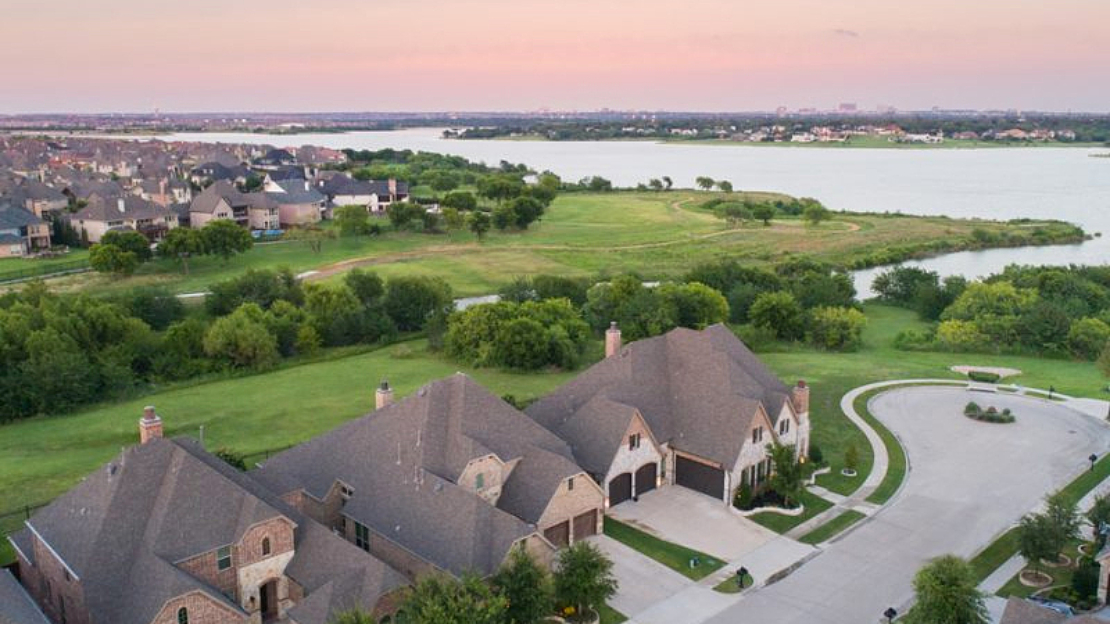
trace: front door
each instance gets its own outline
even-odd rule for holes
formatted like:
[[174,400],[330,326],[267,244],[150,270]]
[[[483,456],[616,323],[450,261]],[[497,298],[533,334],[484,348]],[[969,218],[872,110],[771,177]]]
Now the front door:
[[262,618],[264,622],[272,621],[277,619],[278,615],[277,584],[276,580],[271,580],[260,587],[260,605]]

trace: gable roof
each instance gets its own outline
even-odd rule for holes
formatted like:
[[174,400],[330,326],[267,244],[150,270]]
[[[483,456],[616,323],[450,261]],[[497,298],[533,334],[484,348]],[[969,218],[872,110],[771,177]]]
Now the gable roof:
[[232,184],[226,180],[217,180],[194,197],[190,205],[190,212],[213,214],[222,199],[232,208],[241,207],[247,205],[247,201],[244,195]]
[[105,198],[95,194],[89,197],[88,205],[73,215],[74,219],[89,221],[111,221],[125,219],[149,219],[170,217],[177,214],[174,210],[159,205],[135,195],[130,194]]
[[274,182],[282,191],[265,193],[269,198],[281,204],[300,204],[321,203],[326,201],[326,197],[316,190],[305,179],[289,179]]
[[[579,472],[565,443],[464,375],[458,374],[426,385],[411,396],[275,456],[257,471],[257,478],[279,493],[302,489],[318,499],[324,498],[337,479],[352,487],[355,492],[344,508],[344,513],[438,567],[456,574],[470,570],[485,574],[495,571],[513,543],[535,532],[534,525],[562,479]],[[457,481],[470,460],[492,454],[507,462],[522,458],[508,479],[497,508]]]
[[50,622],[16,580],[7,570],[0,569],[0,624],[50,624]]
[[678,328],[663,335],[631,343],[618,354],[602,360],[565,385],[528,407],[527,414],[571,443],[577,461],[595,472],[607,469],[611,451],[602,448],[603,440],[625,432],[632,408],[640,412],[658,441],[728,466],[734,466],[753,419],[763,410],[774,423],[789,397],[789,390],[725,325],[715,325],[700,331]]
[[32,225],[38,225],[45,222],[33,213],[21,207],[6,202],[0,201],[0,230],[15,229],[20,229]]
[[1068,621],[1067,616],[1025,599],[1014,597],[1009,597],[1002,615],[999,624],[1055,624]]

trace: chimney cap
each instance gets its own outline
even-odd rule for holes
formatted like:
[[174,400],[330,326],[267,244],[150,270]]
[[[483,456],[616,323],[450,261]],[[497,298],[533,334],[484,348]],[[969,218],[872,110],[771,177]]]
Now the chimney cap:
[[387,391],[391,390],[389,383],[386,379],[382,379],[382,380],[379,386],[379,390],[383,391]]
[[615,321],[611,321],[610,324],[610,330],[619,330],[618,323]]
[[143,418],[149,420],[157,418],[155,407],[153,405],[149,405],[144,407],[143,412]]
[[797,385],[798,388],[806,388],[807,386],[806,382],[803,380],[798,380]]

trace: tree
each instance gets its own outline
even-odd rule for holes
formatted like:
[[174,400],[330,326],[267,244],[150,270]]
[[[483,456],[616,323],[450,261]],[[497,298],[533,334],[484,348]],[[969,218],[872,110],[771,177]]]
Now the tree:
[[538,219],[544,213],[544,205],[538,200],[532,197],[523,196],[513,199],[509,204],[513,214],[513,222],[516,227],[520,229],[527,229],[529,225]]
[[239,253],[243,253],[251,249],[253,245],[253,239],[249,231],[230,220],[218,219],[209,222],[202,227],[200,231],[206,252],[220,257],[225,264],[233,256]]
[[662,180],[665,186],[665,190],[670,190],[673,186],[673,181],[671,177],[667,176],[662,176]]
[[710,325],[727,321],[729,317],[728,302],[721,293],[703,284],[694,281],[682,284],[666,283],[657,288],[656,293],[666,306],[674,309],[677,313],[676,322],[678,326],[696,329],[702,329]]
[[204,337],[204,351],[210,357],[221,360],[231,367],[242,368],[264,369],[273,366],[279,358],[277,341],[264,324],[264,314],[261,308],[255,304],[249,303],[241,306],[234,312],[213,322]]
[[1065,494],[1058,492],[1046,498],[1045,514],[1051,521],[1059,546],[1059,552],[1064,549],[1069,541],[1078,537],[1082,521],[1075,504],[1068,499]]
[[408,595],[402,606],[407,624],[504,624],[508,605],[504,597],[494,593],[493,589],[481,579],[472,574],[464,574],[460,581],[443,575],[432,574],[421,579]]
[[384,292],[384,282],[376,273],[356,268],[346,273],[343,280],[346,285],[363,305],[368,307],[378,304]]
[[122,250],[134,253],[139,262],[145,262],[151,259],[153,254],[151,250],[150,242],[145,236],[138,232],[131,230],[110,230],[103,235],[100,240],[100,244],[110,245],[114,245]]
[[520,196],[524,190],[524,183],[519,176],[511,174],[496,174],[480,178],[477,183],[478,194],[499,204],[506,200]]
[[771,221],[775,215],[775,210],[774,206],[766,202],[754,204],[752,209],[752,213],[755,218],[761,220],[765,226],[769,226]]
[[829,210],[819,203],[814,202],[806,206],[803,213],[804,220],[809,224],[815,226],[829,219],[831,215]]
[[1096,360],[1110,339],[1110,326],[1100,319],[1092,318],[1085,318],[1074,321],[1070,326],[1067,338],[1067,343],[1069,350],[1074,356],[1088,360]]
[[1059,555],[1060,549],[1051,519],[1045,514],[1028,514],[1021,519],[1018,526],[1018,536],[1019,552],[1033,568],[1039,569],[1041,560],[1054,560]]
[[732,183],[726,180],[717,181],[717,186],[719,190],[725,193],[733,193],[733,187]]
[[716,217],[726,220],[730,226],[735,227],[741,224],[747,219],[751,219],[753,215],[744,204],[737,202],[726,202],[718,205],[715,209]]
[[912,624],[988,624],[991,620],[984,603],[984,596],[977,588],[978,581],[970,565],[962,559],[953,555],[946,555],[932,560],[919,570],[912,581],[916,595],[916,603],[907,620]]
[[1093,538],[1099,541],[1101,537],[1100,529],[1103,524],[1110,525],[1110,494],[1101,494],[1096,497],[1086,515],[1086,517],[1092,526]]
[[781,497],[787,507],[793,507],[800,502],[800,498],[804,490],[804,481],[805,477],[802,464],[799,463],[794,446],[775,443],[767,446],[773,465],[773,471],[768,483],[769,487]]
[[559,552],[557,568],[554,576],[555,594],[558,601],[561,605],[574,608],[580,614],[585,608],[594,609],[599,607],[615,594],[618,586],[617,581],[612,572],[613,562],[590,542],[579,541]]
[[357,205],[344,205],[334,209],[333,214],[333,218],[338,229],[342,236],[357,236],[365,234],[369,231],[369,213],[365,207]]
[[537,321],[527,318],[518,318],[504,323],[494,344],[493,359],[509,368],[525,370],[536,370],[543,367],[548,361],[547,329]]
[[179,227],[168,231],[163,239],[158,245],[158,253],[163,257],[176,259],[181,262],[184,274],[189,274],[188,259],[193,256],[205,254],[204,240],[199,230]]
[[93,270],[103,273],[111,273],[121,276],[127,276],[132,275],[140,263],[134,252],[126,251],[115,245],[109,244],[96,244],[90,249],[89,262]]
[[593,176],[582,180],[579,185],[585,186],[590,192],[607,192],[613,190],[613,186],[611,181],[601,176]]
[[403,276],[393,278],[388,281],[383,302],[384,309],[400,331],[413,331],[422,329],[431,317],[436,314],[446,314],[454,305],[450,286],[441,278],[421,276]]
[[492,586],[507,600],[506,619],[510,624],[533,624],[550,614],[554,598],[552,581],[548,572],[531,558],[523,547],[515,547],[509,556],[508,560],[492,578]]
[[811,343],[815,346],[828,350],[851,351],[858,349],[862,342],[862,332],[867,322],[866,316],[856,308],[838,307],[821,307],[813,310],[810,315],[807,334]]
[[779,339],[788,340],[795,340],[801,337],[804,331],[803,318],[803,312],[795,297],[791,293],[783,291],[762,293],[755,300],[750,307],[748,315],[753,325],[771,330]]
[[464,228],[466,221],[466,217],[465,213],[461,212],[457,209],[450,207],[443,207],[442,210],[443,223],[448,230],[458,230]]
[[302,227],[291,229],[285,233],[284,239],[292,241],[300,241],[305,243],[313,252],[317,254],[321,252],[324,241],[334,239],[336,235],[334,230],[324,229],[314,225],[311,225]]
[[652,190],[657,191],[662,191],[664,187],[663,183],[660,179],[656,178],[651,178],[648,183],[648,185]]
[[481,211],[475,211],[467,216],[467,226],[470,231],[475,234],[479,241],[483,240],[484,235],[489,231],[492,225],[489,214]]
[[711,190],[714,186],[715,182],[712,178],[705,176],[698,176],[695,181],[696,185],[700,188],[705,191]]
[[507,205],[499,205],[492,211],[492,224],[499,230],[504,231],[514,224],[516,217],[515,213],[512,207]]
[[386,210],[388,218],[395,229],[400,230],[406,228],[418,215],[414,210],[414,205],[410,202],[395,201],[390,204]]
[[460,211],[472,211],[477,209],[478,205],[477,198],[471,193],[467,191],[454,191],[446,195],[440,202],[442,206],[456,209]]

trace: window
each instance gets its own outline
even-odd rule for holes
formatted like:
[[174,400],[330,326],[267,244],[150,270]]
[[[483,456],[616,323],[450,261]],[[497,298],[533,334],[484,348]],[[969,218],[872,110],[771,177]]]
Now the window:
[[637,433],[629,436],[629,450],[634,450],[639,448],[641,440],[641,434]]
[[345,484],[341,484],[340,489],[340,495],[345,501],[350,499],[353,495],[353,489]]
[[475,480],[475,485],[476,489],[480,490],[484,488],[484,473],[477,473]]
[[780,422],[779,431],[780,435],[785,434],[789,431],[789,420],[784,419]]
[[261,546],[262,556],[267,556],[271,554],[271,544],[270,539],[267,537],[262,540]]
[[355,541],[356,545],[365,551],[369,552],[369,533],[368,528],[360,523],[355,522]]
[[217,567],[220,571],[229,569],[232,565],[232,560],[231,547],[229,546],[218,548],[216,557],[217,559]]
[[187,608],[181,607],[177,612],[177,620],[178,624],[188,624],[189,620]]
[[567,483],[567,489],[569,490],[573,490],[574,488],[574,478],[572,477],[573,478],[568,478]]
[[761,442],[763,438],[763,427],[755,427],[752,432],[752,442],[757,443]]

